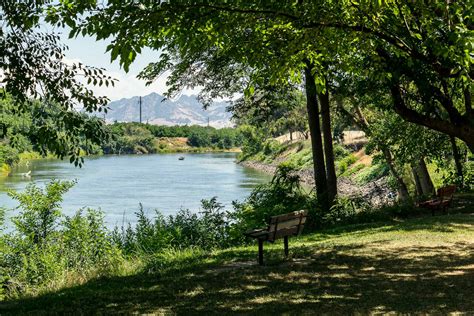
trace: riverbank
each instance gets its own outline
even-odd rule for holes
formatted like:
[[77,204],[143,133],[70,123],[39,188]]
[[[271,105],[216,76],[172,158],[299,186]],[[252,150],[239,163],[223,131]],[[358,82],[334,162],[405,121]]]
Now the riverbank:
[[[392,201],[393,190],[391,190],[387,182],[387,178],[383,177],[363,184],[359,184],[351,177],[340,176],[337,180],[338,182],[338,195],[345,197],[357,197],[361,198],[365,201],[368,201],[375,206],[379,206]],[[271,175],[275,173],[277,166],[256,161],[240,161],[239,164],[246,167]],[[303,186],[310,188],[314,188],[315,184],[313,171],[309,169],[301,169],[296,172]]]
[[[373,164],[371,156],[366,155],[364,149],[359,146],[350,147],[346,143],[345,147],[338,145],[335,146],[335,158],[336,170],[338,177],[338,195],[346,197],[357,197],[369,202],[375,206],[381,205],[385,203],[393,201],[394,193],[389,185],[387,177],[388,173],[382,165]],[[302,184],[310,188],[314,188],[315,184],[312,162],[311,143],[307,140],[299,140],[291,142],[282,142],[278,145],[273,153],[268,153],[260,152],[250,156],[245,157],[237,162],[243,166],[250,168],[272,175],[274,174],[278,166],[282,163],[289,163],[296,167],[296,172],[299,177]]]

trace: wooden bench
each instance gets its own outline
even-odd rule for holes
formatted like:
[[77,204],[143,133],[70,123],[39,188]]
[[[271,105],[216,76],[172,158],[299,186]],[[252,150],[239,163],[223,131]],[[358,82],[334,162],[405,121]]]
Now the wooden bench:
[[418,204],[419,207],[427,208],[432,210],[432,215],[434,216],[436,210],[442,210],[444,213],[452,203],[453,197],[456,190],[456,185],[448,185],[437,190],[437,194],[436,198]]
[[307,211],[298,211],[295,212],[274,216],[270,218],[268,225],[265,229],[256,229],[250,230],[244,233],[245,236],[257,239],[258,241],[258,263],[263,266],[263,242],[265,241],[273,243],[276,239],[284,238],[284,250],[286,258],[288,255],[288,236],[297,236],[302,232],[307,216]]

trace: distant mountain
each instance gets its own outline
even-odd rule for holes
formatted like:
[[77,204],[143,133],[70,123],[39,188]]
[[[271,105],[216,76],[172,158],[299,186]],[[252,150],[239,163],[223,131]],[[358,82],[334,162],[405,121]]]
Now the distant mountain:
[[[205,111],[195,96],[182,95],[178,99],[174,100],[165,99],[162,95],[156,93],[152,93],[142,97],[142,122],[147,122],[156,125],[208,125],[208,120],[211,126],[219,128],[232,126],[230,119],[232,114],[226,111],[227,102],[216,102]],[[130,98],[126,98],[111,102],[109,105],[110,109],[106,115],[106,122],[139,122],[139,96]]]

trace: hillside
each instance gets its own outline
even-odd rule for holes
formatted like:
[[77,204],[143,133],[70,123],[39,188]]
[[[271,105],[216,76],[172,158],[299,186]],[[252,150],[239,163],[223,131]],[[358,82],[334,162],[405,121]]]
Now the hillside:
[[[225,110],[229,103],[223,102],[216,102],[205,111],[195,96],[181,95],[177,100],[170,100],[157,93],[152,93],[142,97],[142,121],[150,124],[159,125],[207,125],[209,119],[209,125],[217,128],[233,126],[230,120],[231,114]],[[139,96],[114,101],[109,104],[110,109],[106,115],[106,121],[111,122],[117,121],[120,122],[139,122]]]
[[[373,163],[371,156],[366,154],[363,147],[367,141],[362,132],[350,131],[345,133],[343,142],[334,146],[336,172],[338,177],[338,192],[341,196],[352,197],[360,197],[376,206],[393,201],[394,189],[389,187],[387,180],[388,170],[385,165],[378,163]],[[287,134],[272,140],[267,141],[262,150],[251,155],[241,155],[241,164],[273,175],[280,163],[289,163],[297,168],[297,172],[302,182],[310,187],[314,187],[314,177],[311,145],[311,141],[294,134],[291,142]]]
[[474,218],[473,213],[420,218],[403,221],[346,226],[290,239],[290,259],[284,260],[281,242],[271,245],[265,244],[266,267],[256,265],[257,246],[253,245],[205,253],[197,251],[176,251],[166,254],[156,254],[155,259],[140,272],[108,278],[103,278],[48,294],[4,302],[0,308],[0,314],[172,314],[256,314],[363,314],[472,314],[474,310],[474,242]]

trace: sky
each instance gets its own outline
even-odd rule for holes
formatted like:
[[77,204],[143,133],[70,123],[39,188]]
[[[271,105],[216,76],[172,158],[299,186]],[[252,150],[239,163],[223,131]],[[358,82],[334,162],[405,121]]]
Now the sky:
[[[159,61],[160,52],[149,49],[143,49],[141,54],[137,56],[133,64],[131,65],[128,73],[121,68],[118,61],[110,62],[110,53],[106,52],[106,48],[110,41],[96,41],[94,38],[81,36],[73,39],[68,39],[68,30],[54,30],[61,33],[61,41],[70,48],[65,52],[65,62],[80,62],[86,65],[98,67],[106,69],[106,73],[114,78],[119,80],[114,87],[110,86],[105,86],[99,87],[90,85],[90,87],[97,95],[106,96],[112,101],[135,96],[143,96],[154,92],[162,94],[166,91],[166,74],[157,79],[154,83],[148,86],[145,84],[145,80],[141,80],[137,78],[138,73],[151,62]],[[195,94],[200,90],[185,90],[182,94]]]

